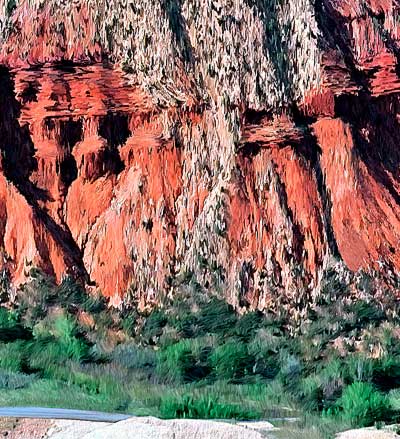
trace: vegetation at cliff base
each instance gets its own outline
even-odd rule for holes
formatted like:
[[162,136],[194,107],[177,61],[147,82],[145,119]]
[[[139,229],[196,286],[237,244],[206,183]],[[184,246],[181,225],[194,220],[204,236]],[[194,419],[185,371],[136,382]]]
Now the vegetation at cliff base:
[[120,311],[109,307],[103,298],[88,295],[81,286],[67,277],[58,287],[39,272],[34,272],[30,283],[22,288],[15,304],[7,303],[0,310],[0,405],[36,405],[124,412],[140,415],[153,415],[165,418],[207,418],[250,419],[299,417],[302,431],[313,428],[313,437],[332,437],[335,432],[347,428],[397,422],[400,411],[400,336],[397,300],[387,296],[387,303],[377,302],[372,295],[360,300],[332,300],[326,295],[310,309],[300,325],[293,326],[288,315],[275,315],[253,311],[239,314],[223,300],[199,294],[180,295],[152,312],[141,313],[134,307]]

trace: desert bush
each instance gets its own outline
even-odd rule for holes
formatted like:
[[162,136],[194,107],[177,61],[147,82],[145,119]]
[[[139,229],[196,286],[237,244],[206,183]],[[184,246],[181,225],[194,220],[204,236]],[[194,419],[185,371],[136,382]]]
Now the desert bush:
[[251,375],[254,371],[255,359],[248,351],[247,347],[243,342],[231,340],[223,344],[224,345],[217,346],[210,356],[210,362],[214,373],[217,379],[235,380],[243,378],[246,375]]
[[31,281],[23,286],[18,292],[17,297],[17,301],[19,305],[19,309],[23,323],[28,327],[33,327],[37,321],[45,317],[49,306],[55,303],[57,299],[55,286],[51,279],[38,269],[32,269],[30,273]]
[[222,337],[226,337],[230,335],[235,327],[237,320],[237,315],[233,307],[222,300],[213,297],[209,302],[202,305],[197,317],[197,323],[203,334],[217,334]]
[[156,344],[157,340],[163,333],[163,329],[166,325],[168,321],[167,317],[162,310],[154,310],[146,319],[143,327],[141,333],[141,338],[146,342],[150,344]]
[[156,365],[157,355],[155,351],[149,348],[145,348],[139,347],[136,345],[131,343],[129,344],[124,344],[118,345],[111,355],[112,360],[118,364],[130,369],[136,369],[153,370]]
[[167,347],[159,352],[156,371],[159,376],[166,381],[181,382],[191,382],[200,380],[206,377],[211,371],[209,363],[209,358],[211,347],[208,342],[201,339],[197,340],[186,339]]
[[248,312],[239,318],[237,322],[235,327],[234,334],[244,342],[248,342],[256,333],[260,328],[263,321],[263,317],[262,313],[258,312]]
[[7,343],[0,343],[0,368],[8,371],[19,372],[24,369],[26,354],[26,342],[19,340],[13,342]]
[[101,294],[89,294],[84,290],[86,289],[70,276],[66,276],[59,286],[55,287],[55,294],[57,303],[65,308],[74,307],[90,313],[98,313],[106,309],[106,299]]
[[13,372],[8,371],[0,369],[0,389],[15,390],[24,388],[30,385],[36,378],[34,375],[28,375],[23,373]]
[[280,353],[280,370],[278,376],[283,385],[288,389],[293,389],[297,388],[300,380],[303,368],[299,359],[295,356],[284,351]]
[[[21,305],[14,312],[0,307],[0,342],[0,363],[4,376],[0,375],[0,384],[6,393],[18,389],[25,395],[41,381],[62,383],[84,396],[87,404],[97,401],[103,406],[119,410],[139,406],[144,410],[161,410],[163,417],[249,418],[270,414],[269,410],[279,410],[287,406],[317,415],[321,412],[331,415],[323,418],[328,430],[334,422],[348,424],[353,416],[361,426],[382,419],[390,404],[381,392],[400,385],[400,353],[397,320],[387,320],[381,306],[373,301],[354,302],[321,298],[294,330],[284,312],[279,316],[250,312],[239,316],[231,305],[217,298],[209,299],[203,294],[187,295],[186,299],[165,299],[164,308],[155,310],[146,317],[132,306],[121,311],[106,308],[104,300],[88,296],[80,285],[68,277],[57,287],[40,273],[33,273],[33,282],[20,293]],[[396,391],[389,396],[394,408],[400,407]],[[21,371],[33,373],[31,386]],[[256,411],[239,409],[241,402],[246,407],[257,407]],[[172,391],[184,396],[167,396]],[[84,316],[90,319],[84,330]]]
[[359,353],[348,356],[344,364],[343,372],[346,382],[350,384],[354,382],[367,382],[371,381],[373,376],[374,370],[374,365],[375,361],[367,356],[363,353]]
[[7,308],[0,307],[0,341],[6,342],[11,341],[18,339],[27,339],[31,338],[31,331],[21,325],[19,321],[19,317],[16,311],[5,309]]
[[370,383],[355,382],[344,389],[342,396],[338,400],[332,410],[328,410],[328,414],[338,416],[344,420],[351,422],[354,426],[363,427],[372,425],[377,421],[387,420],[391,412],[390,402],[388,397],[379,392]]

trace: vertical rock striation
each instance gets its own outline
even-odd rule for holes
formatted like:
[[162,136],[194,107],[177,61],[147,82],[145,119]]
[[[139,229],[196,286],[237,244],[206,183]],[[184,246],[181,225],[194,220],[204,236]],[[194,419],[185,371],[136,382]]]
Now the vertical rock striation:
[[144,307],[175,291],[179,279],[191,275],[204,290],[221,294],[237,306],[264,309],[282,305],[301,307],[317,295],[326,269],[337,262],[351,270],[379,270],[384,278],[397,275],[400,270],[399,88],[400,10],[396,1],[294,0],[157,0],[153,2],[126,0],[0,0],[0,128],[1,170],[0,179],[0,241],[4,267],[17,285],[25,280],[31,266],[38,266],[58,279],[68,272],[101,289],[115,304],[134,299]]

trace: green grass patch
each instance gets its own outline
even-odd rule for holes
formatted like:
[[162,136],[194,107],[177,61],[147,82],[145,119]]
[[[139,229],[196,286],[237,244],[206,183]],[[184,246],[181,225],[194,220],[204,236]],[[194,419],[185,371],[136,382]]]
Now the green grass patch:
[[238,405],[223,403],[219,402],[217,398],[213,395],[205,396],[198,398],[186,394],[179,397],[173,397],[169,396],[162,398],[160,408],[161,417],[168,419],[179,418],[202,419],[229,419],[246,420],[259,419],[262,413],[249,409],[245,409]]

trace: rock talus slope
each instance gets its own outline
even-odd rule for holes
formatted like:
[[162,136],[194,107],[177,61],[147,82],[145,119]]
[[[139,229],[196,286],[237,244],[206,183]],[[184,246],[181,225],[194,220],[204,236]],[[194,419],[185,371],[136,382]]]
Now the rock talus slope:
[[0,135],[1,162],[0,185],[0,245],[3,270],[16,286],[25,281],[31,267],[39,267],[59,281],[67,272],[97,287],[115,303],[134,299],[143,307],[157,302],[162,295],[173,293],[178,278],[192,276],[205,289],[222,294],[235,305],[264,309],[278,302],[300,305],[318,294],[324,272],[335,261],[352,271],[376,270],[388,278],[400,272],[400,64],[400,8],[397,0],[263,0],[84,0],[0,0]]

